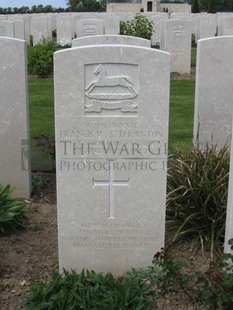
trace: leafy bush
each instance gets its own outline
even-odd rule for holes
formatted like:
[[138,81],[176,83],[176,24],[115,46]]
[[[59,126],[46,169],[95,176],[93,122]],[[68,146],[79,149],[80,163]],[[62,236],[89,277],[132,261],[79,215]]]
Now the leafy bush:
[[26,218],[27,209],[24,207],[22,203],[18,201],[11,198],[11,195],[13,191],[13,189],[8,185],[4,187],[4,186],[0,184],[0,233],[5,234],[9,230],[15,230],[19,227],[24,227],[24,223]]
[[218,152],[215,147],[207,147],[203,151],[197,148],[183,152],[179,152],[178,158],[170,158],[168,166],[168,186],[167,207],[167,228],[174,233],[173,241],[183,238],[192,238],[196,244],[199,239],[204,252],[204,244],[210,249],[212,259],[214,252],[221,253],[224,236],[228,187],[229,165],[230,157],[228,148],[224,147]]
[[144,38],[150,40],[152,35],[154,31],[153,29],[153,25],[154,23],[144,16],[139,14],[136,14],[135,18],[134,16],[134,19],[126,21],[127,22],[121,21],[120,24],[120,34],[122,35],[126,35],[139,37]]
[[28,48],[28,70],[29,74],[36,75],[37,75],[41,78],[46,78],[52,75],[53,73],[53,54],[56,50],[56,48],[52,40],[42,40],[44,41],[40,43],[35,46],[31,47]]
[[78,274],[73,271],[71,272],[64,271],[64,277],[55,272],[51,281],[42,285],[34,286],[30,294],[27,298],[25,302],[27,310],[37,310],[41,309],[56,310],[71,310],[86,309],[105,310],[103,309],[114,310],[118,309],[125,310],[129,309],[142,310],[149,310],[154,303],[149,298],[153,296],[153,291],[137,274],[131,275],[129,274],[123,277],[115,279],[111,274],[104,275],[95,273],[94,271],[84,271]]
[[233,308],[233,257],[230,253],[229,255],[224,255],[223,260],[216,262],[211,262],[208,270],[203,274],[198,273],[195,275],[197,280],[196,280],[194,292],[198,300],[201,300],[205,308],[210,310],[214,309],[225,310],[232,310]]

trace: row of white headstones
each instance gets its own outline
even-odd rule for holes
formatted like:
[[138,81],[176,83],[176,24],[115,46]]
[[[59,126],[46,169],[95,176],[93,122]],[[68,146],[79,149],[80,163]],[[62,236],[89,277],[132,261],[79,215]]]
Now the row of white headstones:
[[[60,270],[73,268],[79,271],[85,268],[119,275],[131,269],[149,266],[154,254],[164,245],[168,128],[170,76],[170,53],[146,47],[147,41],[139,38],[119,36],[79,38],[75,47],[54,53],[55,114],[56,158],[59,255]],[[30,149],[26,52],[26,41],[0,37],[0,92],[1,96],[0,103],[0,184],[10,184],[16,187],[15,195],[19,197],[29,198],[31,190]],[[199,142],[203,145],[207,142],[218,143],[219,146],[229,143],[232,129],[233,67],[231,53],[233,45],[233,36],[200,40],[198,43],[195,104],[194,137],[199,133]],[[233,219],[232,193],[233,169],[231,165],[227,218],[225,251],[230,252],[227,242],[233,235],[232,227]]]
[[[0,36],[13,37],[21,39],[26,39],[30,44],[30,33],[33,39],[33,46],[39,43],[44,39],[52,39],[52,29],[56,29],[57,33],[57,42],[64,46],[70,43],[73,37],[80,37],[92,35],[115,34],[119,34],[119,20],[132,19],[134,15],[125,14],[121,15],[105,13],[99,14],[75,13],[77,14],[43,14],[21,15],[7,16],[0,16]],[[196,40],[201,38],[212,37],[216,35],[233,35],[233,17],[232,13],[216,15],[218,14],[172,14],[170,20],[168,13],[153,13],[149,14],[145,14],[154,24],[154,32],[151,39],[153,45],[160,43],[160,50],[168,51],[171,55],[171,72],[177,72],[183,74],[189,74],[191,70],[191,34],[195,34]]]
[[[112,13],[106,12],[108,13],[69,13],[37,14],[20,14],[0,15],[1,28],[6,28],[4,29],[0,30],[0,35],[3,36],[3,30],[8,37],[13,37],[26,40],[30,44],[30,33],[34,38],[34,44],[37,44],[41,37],[48,38],[52,38],[52,30],[57,30],[57,38],[58,42],[64,39],[71,41],[75,36],[76,28],[77,30],[76,36],[88,34],[96,35],[101,34],[119,34],[119,22],[134,19],[135,13],[120,12]],[[154,33],[152,37],[152,44],[156,44],[160,39],[161,20],[176,19],[180,19],[190,21],[192,25],[192,32],[196,37],[198,39],[215,36],[216,32],[219,35],[232,35],[232,13],[205,14],[205,13],[198,14],[184,13],[174,13],[170,14],[166,13],[143,13],[148,19],[154,22]],[[21,25],[23,21],[24,26]],[[78,24],[77,22],[82,22]]]

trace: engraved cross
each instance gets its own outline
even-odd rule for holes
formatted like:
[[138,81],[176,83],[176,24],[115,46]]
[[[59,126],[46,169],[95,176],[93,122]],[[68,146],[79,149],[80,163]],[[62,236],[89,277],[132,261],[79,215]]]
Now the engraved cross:
[[109,191],[109,219],[115,219],[114,214],[114,188],[120,186],[129,186],[129,180],[131,179],[123,180],[114,180],[114,176],[113,161],[109,161],[109,180],[95,180],[93,177],[93,182],[94,188],[97,187],[104,187],[104,186],[108,187]]

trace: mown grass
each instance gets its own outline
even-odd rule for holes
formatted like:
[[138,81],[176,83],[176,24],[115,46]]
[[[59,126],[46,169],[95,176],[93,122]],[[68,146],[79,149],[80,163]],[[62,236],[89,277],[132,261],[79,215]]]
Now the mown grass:
[[193,126],[194,108],[194,103],[195,81],[193,80],[171,80],[170,107],[169,132],[169,154],[174,153],[176,148],[179,147],[183,150],[192,145]]
[[191,67],[196,67],[196,52],[197,48],[196,47],[192,47],[191,52]]
[[[193,120],[194,102],[194,90],[195,82],[192,80],[172,80],[171,83],[170,110],[169,133],[169,152],[173,153],[177,145],[184,148],[191,146],[192,142]],[[30,124],[31,138],[36,138],[45,137],[53,139],[55,134],[54,131],[54,103],[53,80],[44,80],[39,79],[35,80],[30,80],[29,83],[30,116]]]
[[29,107],[30,119],[30,128],[31,138],[38,138],[43,137],[54,138],[55,134],[54,125],[54,99],[53,80],[51,79],[41,80],[43,79],[38,79],[34,80],[29,80],[29,103],[30,109]]

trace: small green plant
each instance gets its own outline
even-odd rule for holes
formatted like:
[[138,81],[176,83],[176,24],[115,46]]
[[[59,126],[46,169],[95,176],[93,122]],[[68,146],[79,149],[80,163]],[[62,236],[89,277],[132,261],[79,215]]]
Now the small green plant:
[[29,74],[36,75],[41,78],[47,78],[53,75],[53,54],[56,50],[56,48],[53,41],[51,40],[43,40],[43,41],[35,46],[31,47],[28,48],[28,70]]
[[44,228],[43,223],[39,222],[35,223],[34,222],[32,229],[34,232],[39,232],[43,230],[44,230]]
[[40,191],[42,189],[46,186],[47,186],[49,181],[47,177],[43,175],[39,174],[37,175],[33,175],[32,178],[32,191],[33,193],[36,192]]
[[[185,271],[185,267],[190,264],[193,264],[191,260],[177,260],[172,254],[161,251],[155,257],[152,265],[147,272],[146,278],[156,289],[160,291],[160,294],[168,293],[170,291],[181,291],[188,297],[191,302],[200,302],[207,310],[233,310],[233,254],[225,254],[220,260],[210,262],[209,268],[203,273],[198,272],[192,273]],[[232,244],[232,240],[228,241]]]
[[150,310],[154,302],[150,299],[153,297],[154,293],[148,284],[143,281],[137,274],[131,275],[129,274],[123,277],[115,279],[111,274],[104,275],[96,273],[93,271],[83,271],[79,274],[75,273],[74,271],[70,272],[65,271],[63,276],[57,273],[54,274],[51,281],[41,285],[34,286],[31,291],[25,302],[26,308],[28,310],[50,309],[51,310],[76,310],[80,309],[111,310],[121,309],[122,310]]
[[180,78],[180,73],[178,72],[171,72],[170,77],[173,81],[174,80],[178,78],[179,76]]
[[9,185],[5,186],[4,186],[0,184],[0,233],[5,234],[10,230],[15,230],[19,227],[23,227],[25,226],[25,222],[27,210],[23,205],[22,203],[10,197],[13,191],[13,190]]
[[208,146],[203,150],[196,148],[186,151],[179,152],[177,157],[170,158],[168,166],[168,183],[167,187],[168,191],[167,202],[167,228],[174,233],[173,241],[183,238],[192,239],[196,245],[200,242],[203,252],[205,245],[211,252],[211,258],[213,258],[214,252],[221,254],[224,236],[227,199],[230,155],[227,146],[218,151],[213,147]]
[[134,36],[139,37],[150,40],[153,33],[154,32],[153,27],[154,23],[144,16],[140,14],[136,14],[136,17],[135,15],[134,19],[126,21],[127,22],[121,21],[120,24],[120,34],[123,35]]

